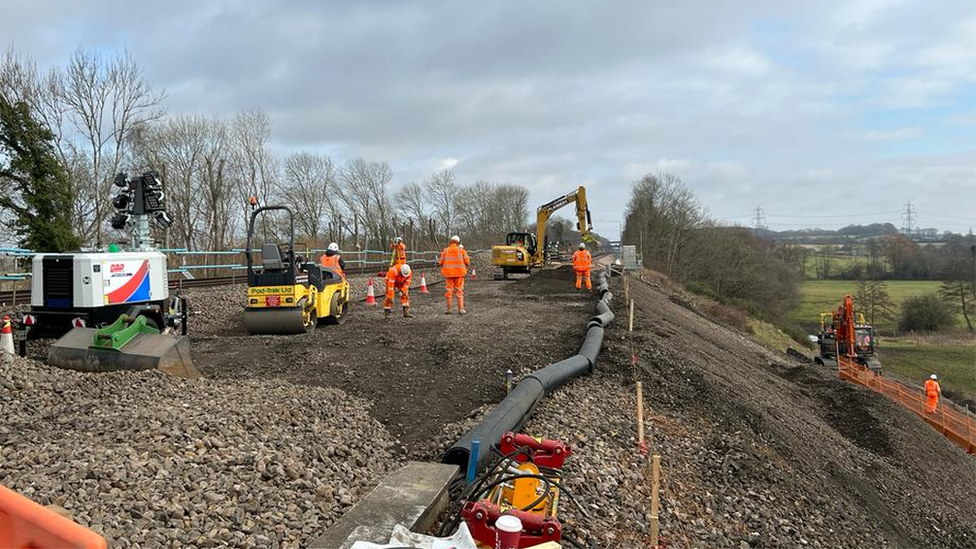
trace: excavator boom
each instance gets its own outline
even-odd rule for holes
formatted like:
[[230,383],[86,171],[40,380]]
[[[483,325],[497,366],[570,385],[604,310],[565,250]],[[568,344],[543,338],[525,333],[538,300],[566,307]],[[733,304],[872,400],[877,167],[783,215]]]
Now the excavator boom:
[[545,265],[547,223],[553,213],[571,203],[576,204],[577,227],[583,241],[589,243],[595,241],[592,235],[592,223],[588,207],[585,188],[581,186],[574,191],[540,206],[537,210],[537,224],[535,242],[530,234],[517,232],[509,233],[505,244],[492,247],[492,263],[502,270],[501,278],[507,278],[509,273],[529,273],[532,268],[541,267]]
[[547,223],[552,214],[563,207],[571,203],[576,203],[577,229],[581,234],[583,242],[593,242],[591,217],[586,197],[586,189],[580,185],[577,190],[544,204],[537,209],[537,248],[533,260],[533,264],[540,265],[545,264],[546,239]]

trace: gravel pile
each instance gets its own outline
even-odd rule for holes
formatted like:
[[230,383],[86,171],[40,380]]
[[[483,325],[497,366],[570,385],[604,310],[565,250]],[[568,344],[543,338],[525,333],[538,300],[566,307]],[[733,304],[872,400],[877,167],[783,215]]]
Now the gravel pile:
[[[759,450],[739,433],[727,433],[704,422],[664,416],[652,416],[647,422],[653,450],[663,456],[660,515],[661,535],[670,547],[886,547],[880,528],[854,513],[839,522],[827,522],[827,515],[845,514],[825,496],[811,498],[802,493],[786,500],[779,490],[772,491],[754,477],[777,476],[777,481],[789,482],[789,478],[754,456]],[[647,542],[650,522],[651,482],[650,457],[638,454],[634,428],[632,389],[606,376],[599,374],[591,378],[576,381],[541,403],[525,432],[569,442],[574,450],[566,464],[564,484],[586,509],[586,514],[564,499],[559,518],[575,527],[582,535],[597,540],[600,546],[643,547]],[[578,411],[567,418],[566,410]]]
[[237,380],[233,382],[176,379],[157,372],[86,374],[49,368],[35,361],[8,357],[0,361],[0,482],[42,504],[56,504],[70,512],[75,520],[105,535],[112,547],[300,547],[318,536],[397,464],[392,436],[368,414],[364,403],[334,389],[297,386],[274,380]]

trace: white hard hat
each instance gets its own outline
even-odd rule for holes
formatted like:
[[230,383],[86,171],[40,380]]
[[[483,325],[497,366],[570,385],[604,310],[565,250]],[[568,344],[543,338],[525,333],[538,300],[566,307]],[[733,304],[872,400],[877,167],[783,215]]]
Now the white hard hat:
[[407,277],[410,276],[411,272],[411,268],[406,264],[402,264],[400,268],[400,272],[403,277]]
[[578,247],[581,249],[584,249],[585,247],[585,243],[581,242]]
[[451,241],[454,242],[460,243],[461,238],[457,235],[455,235],[451,237]]
[[403,238],[398,236],[394,239],[395,244],[396,243],[399,243],[403,241]]
[[930,377],[933,380],[937,380],[938,378],[936,374],[931,374]]
[[328,245],[327,250],[330,251],[338,252],[339,251],[339,247],[337,243],[333,242]]
[[463,244],[459,244],[459,248],[463,249],[464,247],[464,245]]

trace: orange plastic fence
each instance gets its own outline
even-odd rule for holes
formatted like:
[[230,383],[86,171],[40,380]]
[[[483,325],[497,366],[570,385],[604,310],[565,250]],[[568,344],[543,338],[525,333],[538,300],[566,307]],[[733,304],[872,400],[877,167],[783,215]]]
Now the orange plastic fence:
[[926,411],[926,399],[922,390],[882,376],[843,356],[838,356],[838,373],[839,377],[864,386],[876,391],[901,404],[918,415],[947,438],[966,449],[967,453],[972,454],[976,453],[976,417],[964,410],[957,409],[952,405],[947,405],[944,399],[940,398],[938,409],[933,414]]
[[0,547],[12,549],[107,549],[107,542],[103,537],[88,529],[54,512],[3,486],[0,486]]

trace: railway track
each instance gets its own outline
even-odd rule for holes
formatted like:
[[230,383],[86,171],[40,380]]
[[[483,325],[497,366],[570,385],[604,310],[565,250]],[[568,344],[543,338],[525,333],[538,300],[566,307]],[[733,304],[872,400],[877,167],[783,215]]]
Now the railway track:
[[[193,278],[194,279],[185,278],[177,273],[170,273],[169,286],[171,290],[177,289],[215,287],[241,283],[245,283],[247,279],[245,271],[239,271],[241,273],[224,276]],[[0,291],[0,306],[12,306],[30,304],[31,292],[28,288],[21,290],[10,290]],[[383,269],[373,266],[351,266],[346,268],[345,272],[350,275],[377,274]],[[436,260],[411,262],[413,266],[430,268],[436,265]]]

